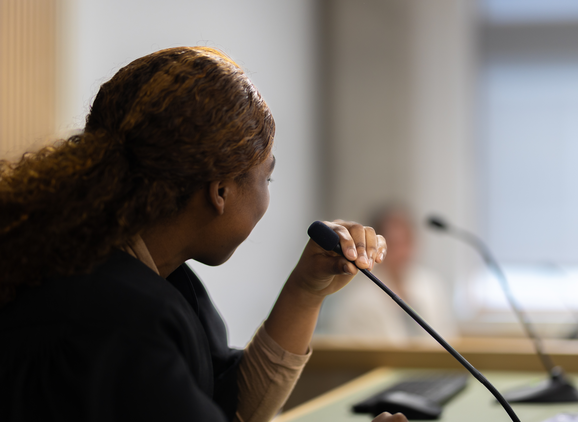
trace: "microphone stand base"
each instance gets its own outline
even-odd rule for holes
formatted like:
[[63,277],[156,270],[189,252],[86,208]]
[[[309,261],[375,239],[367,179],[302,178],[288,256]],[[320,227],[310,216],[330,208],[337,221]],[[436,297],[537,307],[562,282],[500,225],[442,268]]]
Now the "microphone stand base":
[[551,372],[550,379],[540,382],[537,386],[525,387],[507,392],[503,394],[504,398],[510,403],[559,403],[578,402],[578,390],[568,381],[559,367],[555,367]]

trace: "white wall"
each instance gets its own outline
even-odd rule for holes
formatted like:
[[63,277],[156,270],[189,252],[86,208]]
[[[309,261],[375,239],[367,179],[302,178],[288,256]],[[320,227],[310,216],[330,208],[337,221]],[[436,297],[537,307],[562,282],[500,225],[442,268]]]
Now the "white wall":
[[316,179],[315,164],[315,71],[315,2],[304,0],[280,1],[256,0],[247,1],[223,0],[200,1],[182,0],[80,0],[76,2],[67,0],[68,6],[62,33],[65,40],[62,56],[67,70],[62,84],[66,88],[60,114],[61,130],[82,127],[88,107],[99,87],[121,67],[136,58],[162,48],[181,45],[208,45],[222,49],[245,69],[270,106],[277,124],[277,132],[274,150],[277,160],[271,188],[271,203],[268,213],[229,262],[216,269],[192,263],[192,267],[200,274],[229,326],[231,345],[243,346],[268,313],[284,281],[295,264],[306,241],[306,229],[315,216]]
[[328,79],[327,116],[327,153],[332,161],[326,208],[332,216],[364,221],[383,203],[389,201],[405,203],[412,208],[419,223],[420,261],[441,273],[448,282],[461,281],[469,268],[469,258],[478,259],[475,255],[454,240],[428,231],[423,223],[429,213],[438,213],[461,227],[475,228],[475,200],[476,196],[473,117],[473,105],[476,33],[475,1],[471,0],[368,0],[361,2],[346,0],[325,1],[328,23],[327,49],[329,58],[323,67]]
[[[410,51],[411,94],[409,128],[409,142],[413,188],[412,203],[423,224],[424,217],[432,213],[438,214],[457,226],[477,232],[479,216],[477,209],[478,189],[476,151],[475,104],[477,45],[477,16],[476,2],[472,0],[438,0],[431,2],[412,0],[409,4],[412,17]],[[420,240],[422,245],[422,260],[442,273],[458,289],[463,288],[466,277],[481,263],[478,254],[465,245],[444,235],[424,230]]]

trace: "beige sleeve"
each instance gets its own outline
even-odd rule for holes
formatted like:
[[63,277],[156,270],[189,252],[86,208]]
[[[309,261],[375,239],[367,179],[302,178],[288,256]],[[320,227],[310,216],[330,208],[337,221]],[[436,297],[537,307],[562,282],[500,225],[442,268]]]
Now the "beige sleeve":
[[306,355],[297,355],[286,351],[269,336],[262,325],[246,348],[239,367],[238,378],[239,395],[238,400],[239,404],[236,415],[235,422],[263,422],[270,421],[282,407],[290,394],[311,354],[310,348]]

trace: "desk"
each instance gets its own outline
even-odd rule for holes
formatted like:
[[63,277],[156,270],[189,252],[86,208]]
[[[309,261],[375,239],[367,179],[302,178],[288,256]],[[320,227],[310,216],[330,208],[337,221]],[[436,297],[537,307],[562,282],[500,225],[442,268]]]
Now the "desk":
[[[312,343],[313,354],[306,368],[311,369],[351,370],[355,369],[367,371],[378,367],[437,368],[461,368],[460,364],[444,349],[431,338],[414,339],[400,345],[386,341],[357,339],[348,337],[315,336]],[[531,341],[526,338],[458,338],[448,342],[479,370],[501,370],[530,371],[541,370],[542,366]],[[544,349],[557,365],[561,366],[568,372],[578,372],[578,340],[545,339],[543,343]]]
[[[409,375],[416,375],[423,374],[424,370],[378,368],[370,372],[295,408],[277,417],[273,422],[367,422],[372,420],[371,415],[355,414],[350,411],[352,404],[357,402]],[[495,400],[489,391],[471,376],[467,388],[445,406],[440,422],[507,422],[511,420],[505,411]],[[559,413],[578,413],[578,402],[568,404],[514,404],[512,407],[522,422],[541,422]],[[484,375],[501,392],[544,379],[544,372],[511,372],[483,371]]]
[[[462,369],[461,365],[445,350],[431,338],[416,339],[401,345],[385,341],[356,339],[348,337],[315,336],[312,343],[313,354],[286,405],[288,409],[297,406],[369,371],[379,367],[402,368],[411,368]],[[469,362],[484,373],[491,370],[508,371],[539,371],[544,370],[529,338],[459,338],[450,342]],[[543,343],[545,349],[551,356],[555,364],[560,365],[566,372],[578,373],[578,341],[546,339]]]

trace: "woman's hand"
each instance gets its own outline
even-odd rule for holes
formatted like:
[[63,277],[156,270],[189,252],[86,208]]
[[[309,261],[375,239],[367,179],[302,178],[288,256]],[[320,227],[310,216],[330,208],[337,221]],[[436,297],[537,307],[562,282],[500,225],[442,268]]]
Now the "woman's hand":
[[397,413],[393,415],[391,413],[385,412],[380,414],[377,417],[372,420],[372,422],[408,422],[407,418],[402,414],[401,413]]
[[[386,244],[383,236],[377,235],[373,229],[356,223],[337,220],[324,223],[338,234],[341,246],[347,259],[333,252],[327,251],[311,240],[307,244],[297,265],[291,274],[268,318],[265,322],[265,328],[270,337],[286,350],[296,354],[303,354],[307,351],[324,297],[339,290],[349,282],[357,271],[357,267],[365,269],[383,261],[386,250]],[[394,419],[390,422],[398,422]]]
[[383,261],[386,251],[386,243],[384,237],[376,234],[373,228],[361,225],[357,223],[339,220],[332,222],[323,222],[339,236],[342,250],[346,258],[334,252],[324,250],[312,240],[308,242],[292,275],[303,289],[320,296],[326,296],[339,290],[347,284],[357,272],[358,268],[371,270],[375,264]]

